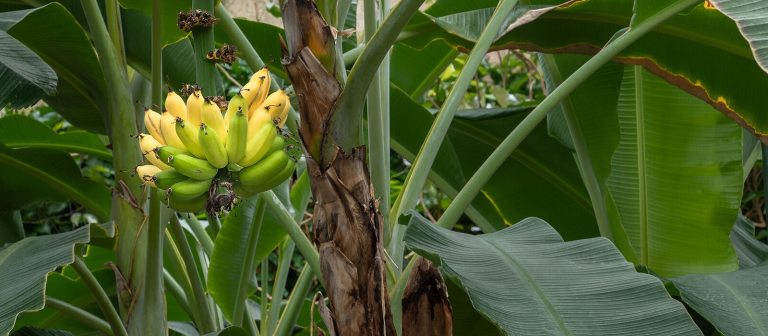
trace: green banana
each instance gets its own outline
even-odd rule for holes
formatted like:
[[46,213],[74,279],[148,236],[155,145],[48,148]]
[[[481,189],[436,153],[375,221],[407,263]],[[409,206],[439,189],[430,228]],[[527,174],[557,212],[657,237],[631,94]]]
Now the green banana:
[[213,179],[201,180],[187,179],[187,180],[175,183],[169,189],[169,199],[190,200],[196,198],[208,192]]
[[194,212],[199,211],[205,208],[206,203],[208,199],[208,194],[204,194],[196,198],[189,200],[180,200],[172,197],[167,200],[167,205],[171,208],[181,212]]
[[265,191],[273,188],[279,185],[289,177],[293,174],[294,170],[295,170],[296,162],[289,158],[285,164],[279,171],[263,180],[257,183],[249,184],[243,184],[242,186],[245,191],[252,193],[256,193]]
[[247,131],[248,121],[244,112],[241,108],[230,119],[228,134],[228,138],[226,147],[228,160],[230,162],[238,162],[245,156],[247,140]]
[[227,110],[224,116],[224,125],[226,126],[230,125],[232,117],[236,115],[237,111],[242,110],[246,114],[248,106],[247,103],[242,95],[238,93],[229,101],[228,105]]
[[222,143],[216,130],[210,127],[207,127],[205,123],[202,123],[199,128],[198,135],[198,140],[208,162],[216,168],[222,168],[226,166],[228,162],[226,150],[223,143]]
[[273,141],[277,134],[277,129],[272,123],[265,123],[248,141],[246,145],[246,152],[244,158],[237,163],[241,166],[247,167],[252,165],[261,160],[271,147]]
[[239,180],[242,185],[247,188],[250,189],[257,186],[262,186],[275,175],[280,172],[291,159],[284,151],[276,151],[257,163],[249,167],[242,169],[239,174]]
[[190,154],[184,149],[182,149],[168,145],[164,146],[154,147],[154,151],[157,157],[164,163],[169,162],[172,156],[180,154]]
[[218,170],[207,161],[202,159],[195,158],[189,155],[183,154],[179,154],[169,157],[168,163],[171,167],[175,168],[178,172],[190,178],[197,180],[206,180],[211,179],[216,176]]
[[152,179],[156,186],[160,189],[168,189],[174,184],[188,179],[188,178],[171,167],[170,169],[159,172],[154,175]]
[[265,155],[267,155],[267,156],[276,151],[285,149],[286,143],[285,139],[281,136],[276,136],[271,145],[269,149]]
[[197,127],[192,126],[192,124],[180,118],[177,118],[175,127],[177,135],[184,144],[189,151],[195,156],[199,158],[205,158],[205,155],[198,141]]

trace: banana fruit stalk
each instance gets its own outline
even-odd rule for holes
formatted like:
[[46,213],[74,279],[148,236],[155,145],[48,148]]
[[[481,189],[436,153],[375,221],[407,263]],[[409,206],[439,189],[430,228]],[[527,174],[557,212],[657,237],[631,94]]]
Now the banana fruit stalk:
[[282,89],[269,94],[271,79],[268,69],[264,68],[255,73],[239,93],[232,97],[224,115],[218,105],[202,96],[201,90],[185,89],[186,100],[174,91],[169,91],[165,100],[164,113],[159,113],[150,109],[145,110],[144,121],[147,134],[139,134],[138,139],[146,162],[136,167],[136,175],[141,182],[154,188],[165,190],[165,204],[178,211],[193,212],[202,210],[219,211],[231,208],[233,200],[273,188],[292,176],[297,162],[286,151],[289,147],[281,131],[290,107],[290,100]]

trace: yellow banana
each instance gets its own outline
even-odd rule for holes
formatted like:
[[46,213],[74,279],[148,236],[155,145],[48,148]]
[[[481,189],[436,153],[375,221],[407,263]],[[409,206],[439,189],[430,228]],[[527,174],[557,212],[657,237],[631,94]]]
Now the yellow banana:
[[239,181],[242,186],[250,191],[254,192],[257,190],[266,190],[272,187],[266,188],[269,182],[289,164],[290,158],[284,151],[276,151],[261,161],[249,167],[242,169],[239,174]]
[[181,212],[195,212],[204,209],[208,198],[208,194],[204,194],[200,196],[191,200],[179,200],[171,196],[167,201],[167,205],[171,208]]
[[247,84],[244,85],[240,92],[245,98],[249,108],[252,106],[259,106],[267,96],[271,83],[271,78],[268,69],[264,67],[253,75]]
[[244,97],[240,94],[236,94],[229,102],[228,105],[227,110],[224,116],[224,125],[228,127],[230,123],[231,118],[236,114],[238,110],[247,111],[247,104]]
[[245,156],[247,140],[247,134],[248,122],[243,110],[239,109],[231,119],[228,128],[228,138],[226,146],[228,161],[234,163],[238,162]]
[[207,161],[202,159],[195,158],[189,155],[183,154],[169,156],[168,164],[178,172],[190,178],[198,180],[206,180],[211,179],[216,176],[218,170]]
[[212,179],[204,180],[187,179],[187,180],[175,183],[169,189],[169,199],[190,200],[196,198],[207,193],[212,182]]
[[283,90],[278,90],[269,95],[260,105],[252,105],[249,109],[249,118],[258,110],[264,111],[270,115],[272,119],[280,117],[285,106],[287,106],[286,102],[288,97]]
[[190,94],[187,100],[187,110],[188,116],[187,120],[194,126],[198,126],[201,122],[201,111],[204,100],[201,90],[197,90]]
[[207,127],[214,129],[220,140],[222,144],[226,144],[227,136],[226,128],[224,124],[223,117],[219,108],[216,104],[206,99],[203,103],[202,107],[201,122],[202,123],[206,124]]
[[156,140],[162,144],[166,144],[162,134],[160,126],[161,116],[159,113],[154,111],[150,109],[146,109],[144,119],[145,127],[149,134],[153,136]]
[[170,169],[158,172],[152,177],[153,181],[157,188],[162,189],[168,189],[174,184],[188,179],[188,177],[178,172],[175,169],[171,168]]
[[183,149],[186,149],[186,147],[179,137],[176,132],[176,119],[173,115],[168,112],[164,112],[162,115],[160,124],[162,133],[166,143],[168,145]]
[[268,113],[261,111],[257,110],[251,118],[249,118],[248,123],[247,138],[249,141],[255,136],[259,129],[261,129],[265,124],[274,125],[273,121]]
[[187,119],[187,108],[185,103],[183,99],[177,94],[173,91],[169,91],[166,98],[165,103],[165,108],[172,116],[180,118]]
[[194,155],[199,158],[205,158],[205,155],[199,143],[198,138],[198,127],[194,126],[190,123],[181,118],[177,117],[176,122],[175,129],[176,133],[182,142],[190,152]]
[[155,152],[155,148],[163,146],[155,138],[148,134],[143,134],[139,134],[140,147],[142,152],[144,156],[147,161],[163,170],[171,168],[170,166],[162,162]]
[[216,168],[222,168],[226,166],[228,162],[227,152],[215,129],[209,127],[204,123],[202,123],[198,132],[198,140],[208,162]]
[[135,168],[136,174],[141,180],[144,184],[148,184],[153,187],[156,187],[153,176],[158,173],[162,171],[161,169],[156,166],[152,165],[140,165]]
[[273,141],[277,134],[277,130],[273,124],[265,123],[256,133],[253,137],[248,140],[246,144],[246,150],[245,155],[242,160],[238,162],[238,165],[245,167],[251,166],[263,158],[271,146]]

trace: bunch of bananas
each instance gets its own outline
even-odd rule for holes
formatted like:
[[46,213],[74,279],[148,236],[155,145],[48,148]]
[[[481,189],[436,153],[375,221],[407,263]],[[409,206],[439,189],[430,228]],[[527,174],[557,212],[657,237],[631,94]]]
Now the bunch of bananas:
[[140,146],[145,158],[150,164],[136,166],[136,172],[143,182],[153,187],[166,190],[166,201],[169,206],[179,211],[192,212],[205,208],[212,212],[230,208],[236,196],[244,197],[275,187],[291,175],[295,167],[295,160],[286,153],[286,141],[280,129],[284,126],[290,106],[289,97],[281,89],[269,95],[270,79],[269,71],[265,68],[254,74],[248,83],[229,102],[224,115],[219,107],[208,99],[204,98],[199,90],[194,91],[186,101],[173,91],[169,92],[165,101],[165,111],[161,114],[150,109],[145,110],[144,121],[148,134],[139,134]]

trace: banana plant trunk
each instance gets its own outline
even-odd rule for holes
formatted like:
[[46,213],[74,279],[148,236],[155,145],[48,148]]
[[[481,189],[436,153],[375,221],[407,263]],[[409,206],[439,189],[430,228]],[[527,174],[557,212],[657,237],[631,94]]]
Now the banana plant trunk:
[[283,5],[283,16],[287,40],[283,49],[283,61],[297,95],[301,114],[300,135],[305,152],[314,200],[313,239],[319,252],[322,274],[332,309],[329,330],[335,330],[336,335],[395,335],[386,283],[381,218],[373,193],[364,145],[346,151],[330,143],[329,128],[336,101],[343,89],[335,74],[335,62],[339,61],[335,52],[334,39],[330,30],[311,0],[288,0]]

